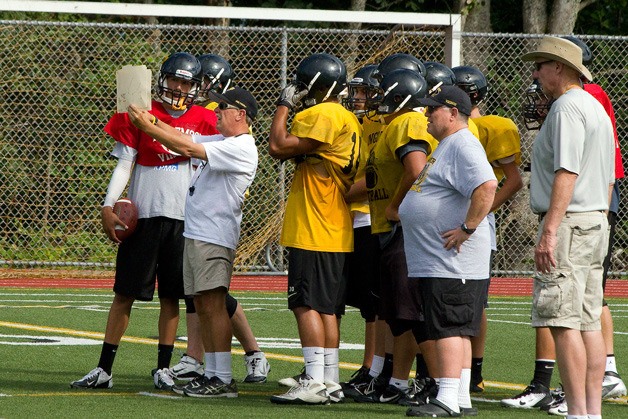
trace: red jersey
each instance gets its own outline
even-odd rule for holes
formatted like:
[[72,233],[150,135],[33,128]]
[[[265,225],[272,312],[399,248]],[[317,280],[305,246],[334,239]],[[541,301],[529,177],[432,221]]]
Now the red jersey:
[[610,118],[612,123],[615,140],[615,178],[618,179],[624,178],[625,175],[623,166],[623,162],[616,127],[616,120],[612,104],[608,96],[603,89],[599,85],[591,83],[586,83],[584,86],[584,90],[588,92],[600,102],[606,111]]
[[[159,166],[168,165],[188,160],[188,158],[175,153],[134,126],[130,120],[127,113],[116,113],[103,129],[117,141],[137,150],[136,163],[145,166]],[[153,101],[150,113],[165,123],[189,135],[207,135],[218,134],[216,127],[217,119],[214,112],[200,106],[193,105],[182,115],[177,118],[170,115],[160,102]]]

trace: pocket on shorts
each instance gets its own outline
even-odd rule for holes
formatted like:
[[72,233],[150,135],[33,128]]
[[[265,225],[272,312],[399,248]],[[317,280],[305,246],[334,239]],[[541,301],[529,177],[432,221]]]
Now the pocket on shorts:
[[449,294],[445,293],[442,297],[445,308],[445,320],[448,325],[463,325],[473,321],[473,296],[466,294]]
[[600,241],[603,237],[601,224],[589,224],[587,225],[577,225],[572,227],[572,234],[569,252],[569,258],[572,263],[577,266],[589,266],[596,253],[595,251],[600,245]]
[[546,318],[552,318],[560,316],[571,311],[573,287],[571,279],[567,277],[565,273],[557,271],[550,274],[537,274],[534,283],[534,288],[533,305],[539,317]]

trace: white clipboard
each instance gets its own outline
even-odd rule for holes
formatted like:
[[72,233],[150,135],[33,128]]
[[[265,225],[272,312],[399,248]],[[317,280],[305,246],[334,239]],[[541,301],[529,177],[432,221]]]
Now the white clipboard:
[[151,95],[152,73],[145,65],[136,66],[126,65],[116,72],[117,92],[117,113],[127,113],[129,104],[133,104],[145,110],[151,110],[152,106]]

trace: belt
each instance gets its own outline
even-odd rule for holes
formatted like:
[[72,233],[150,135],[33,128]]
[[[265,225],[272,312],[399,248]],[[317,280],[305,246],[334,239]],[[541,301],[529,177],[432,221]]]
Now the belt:
[[[543,213],[538,213],[538,222],[541,222],[545,216],[546,216],[547,212],[541,212]],[[603,213],[606,211],[600,210],[596,211],[589,211],[592,212],[599,212]],[[572,212],[566,212],[566,216],[568,214],[574,213]]]

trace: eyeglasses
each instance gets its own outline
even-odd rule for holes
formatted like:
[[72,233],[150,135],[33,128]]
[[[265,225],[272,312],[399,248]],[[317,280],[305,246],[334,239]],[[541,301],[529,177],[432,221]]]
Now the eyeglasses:
[[427,106],[426,108],[427,112],[432,113],[441,108],[446,107],[448,106],[444,105],[440,105],[438,106]]
[[242,110],[242,109],[235,106],[229,104],[225,102],[219,102],[218,107],[221,110],[233,109],[238,110]]
[[552,60],[546,60],[548,61],[538,62],[534,63],[534,64],[536,71],[540,71],[540,70],[543,65],[544,64],[552,62]]

